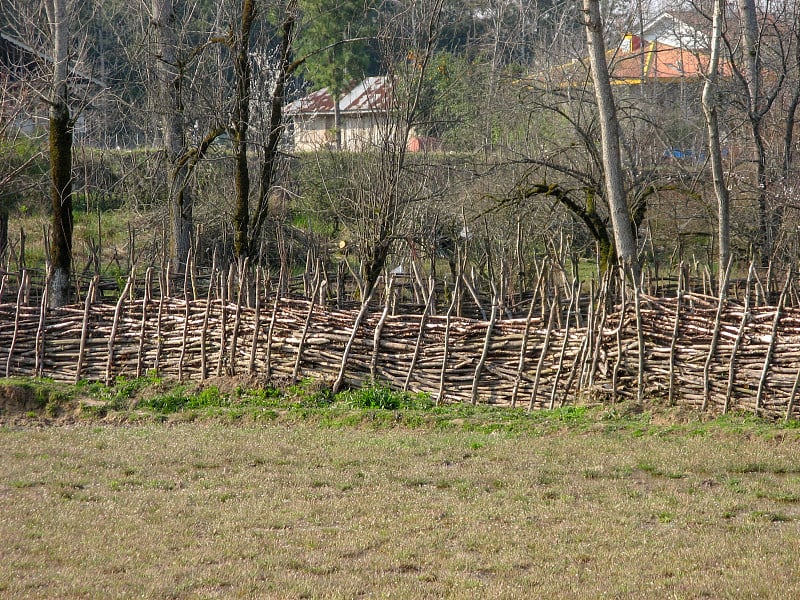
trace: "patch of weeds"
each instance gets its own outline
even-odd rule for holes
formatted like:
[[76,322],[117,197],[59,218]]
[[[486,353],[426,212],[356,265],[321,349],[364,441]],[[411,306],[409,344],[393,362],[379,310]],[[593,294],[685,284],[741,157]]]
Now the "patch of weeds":
[[330,388],[321,381],[316,379],[309,378],[305,378],[285,389],[285,397],[290,403],[296,406],[309,408],[324,407],[329,406],[333,401],[333,397]]
[[589,468],[583,470],[583,477],[586,479],[603,479],[603,473],[601,469]]
[[56,417],[59,413],[60,409],[69,401],[69,396],[66,394],[55,392],[50,394],[50,396],[44,408],[45,414],[50,417]]
[[405,487],[414,488],[426,487],[431,486],[436,484],[430,479],[425,477],[412,477],[403,479],[402,482]]
[[659,522],[663,524],[668,524],[672,522],[675,516],[671,513],[666,511],[662,511],[658,513],[657,512],[656,516]]
[[175,490],[177,486],[174,482],[170,481],[162,480],[154,480],[147,482],[146,487],[157,490],[166,491],[171,491]]
[[659,468],[648,462],[640,462],[637,466],[638,469],[654,477],[660,477],[670,479],[681,479],[685,477],[685,474],[666,470]]
[[739,511],[739,510],[735,508],[733,509],[729,509],[722,512],[721,516],[722,518],[727,520],[732,519],[736,517]]
[[756,498],[769,500],[784,503],[791,504],[800,502],[800,495],[792,493],[777,491],[757,491],[755,494]]
[[563,423],[575,424],[580,423],[584,423],[587,419],[589,412],[588,407],[571,406],[567,406],[554,409],[550,411],[546,411],[550,418]]
[[251,414],[252,419],[256,421],[274,421],[280,417],[280,413],[276,410],[263,408],[259,408],[259,409]]
[[740,479],[736,478],[729,477],[724,482],[727,487],[733,492],[739,494],[743,494],[748,492],[747,488],[743,484]]
[[792,517],[783,513],[779,513],[766,511],[753,511],[749,514],[755,519],[761,520],[765,520],[774,523],[778,523],[789,522],[794,521]]
[[18,489],[25,489],[35,487],[42,484],[39,482],[35,481],[19,480],[11,481],[9,485],[13,488]]
[[728,471],[732,473],[747,474],[768,474],[783,475],[798,472],[798,468],[792,467],[787,467],[767,462],[752,462],[729,466]]
[[180,385],[175,387],[167,392],[142,401],[139,405],[142,408],[148,408],[158,413],[167,414],[173,413],[183,409],[189,400],[186,394],[186,387]]
[[83,482],[59,482],[57,485],[60,497],[69,500],[75,499],[79,500],[86,499],[86,494],[81,492],[86,488],[87,484]]
[[738,412],[734,411],[727,414],[717,416],[709,424],[720,430],[735,433],[741,433],[745,431],[754,432],[759,432],[774,428],[775,425],[764,419],[745,412]]
[[76,390],[97,401],[105,403],[108,410],[122,410],[127,408],[130,402],[141,389],[154,385],[155,380],[153,376],[149,376],[138,378],[128,378],[124,376],[118,376],[112,384],[107,385],[101,382],[93,382],[81,381],[76,386]]
[[196,393],[189,396],[183,406],[189,409],[198,409],[220,407],[227,407],[231,405],[230,399],[221,393],[218,387],[214,386],[209,386]]
[[356,390],[350,390],[337,394],[336,402],[355,408],[397,410],[401,409],[412,410],[427,410],[434,406],[429,394],[421,393],[398,392],[393,390],[387,385],[372,384]]
[[240,399],[241,403],[245,406],[257,408],[262,407],[269,408],[281,406],[283,403],[283,394],[279,389],[271,387],[266,388],[248,389],[243,390],[237,389],[237,395]]

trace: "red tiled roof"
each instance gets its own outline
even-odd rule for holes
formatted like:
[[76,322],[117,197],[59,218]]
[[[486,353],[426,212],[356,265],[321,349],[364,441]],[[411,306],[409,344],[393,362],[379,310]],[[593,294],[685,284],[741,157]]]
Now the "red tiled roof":
[[[684,79],[703,79],[708,69],[709,57],[707,52],[675,47],[658,41],[645,43],[644,48],[632,43],[635,49],[630,51],[614,50],[606,52],[612,85],[637,85],[648,81],[653,82],[668,83]],[[589,75],[588,58],[555,67],[548,76],[557,78],[555,83],[564,86],[570,86],[586,82]],[[720,66],[720,74],[730,76],[730,66],[722,62]]]
[[[339,108],[341,113],[357,113],[386,112],[391,108],[392,96],[392,87],[388,76],[374,76],[365,79],[357,84],[346,94],[340,99]],[[323,88],[289,104],[286,108],[287,114],[321,114],[334,112],[334,100],[327,87]]]
[[663,81],[684,78],[702,78],[707,70],[709,62],[709,56],[705,53],[674,47],[658,42],[646,43],[645,49],[639,49],[629,52],[619,52],[612,56],[609,65],[612,82],[621,84],[628,83],[639,83],[642,79],[652,81]]

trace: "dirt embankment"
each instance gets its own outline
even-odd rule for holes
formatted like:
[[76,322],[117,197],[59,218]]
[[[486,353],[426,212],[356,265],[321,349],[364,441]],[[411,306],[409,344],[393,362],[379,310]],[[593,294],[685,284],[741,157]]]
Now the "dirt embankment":
[[53,383],[19,382],[11,380],[0,383],[0,425],[10,425],[35,426],[70,423],[76,419],[79,403],[68,393],[64,391],[63,387]]
[[0,416],[8,416],[28,413],[34,411],[38,412],[44,408],[46,404],[35,390],[25,385],[17,385],[13,384],[5,385],[0,384]]

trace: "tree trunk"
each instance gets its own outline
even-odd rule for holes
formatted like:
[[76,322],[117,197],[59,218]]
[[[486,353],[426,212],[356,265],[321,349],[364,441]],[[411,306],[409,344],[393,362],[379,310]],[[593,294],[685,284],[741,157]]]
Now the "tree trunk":
[[51,207],[52,211],[50,258],[52,269],[50,288],[50,305],[56,307],[68,304],[70,297],[70,278],[72,262],[72,240],[73,226],[72,203],[72,126],[69,109],[67,84],[69,51],[69,24],[66,8],[66,0],[50,0],[46,5],[54,42],[54,69],[52,93],[49,115],[50,184]]
[[235,163],[236,210],[234,216],[234,250],[237,258],[244,259],[249,253],[249,206],[250,180],[247,156],[248,129],[250,114],[249,108],[251,85],[251,71],[249,61],[249,49],[251,30],[255,14],[255,0],[242,0],[241,28],[235,44],[236,101],[234,111],[235,128],[233,135]]
[[763,137],[762,122],[764,115],[761,104],[761,61],[755,0],[737,0],[741,25],[741,40],[747,96],[748,118],[753,144],[753,159],[756,166],[755,183],[757,191],[757,201],[759,220],[759,245],[762,265],[766,267],[772,255],[776,228],[770,215],[767,203],[767,193],[766,150]]
[[637,254],[637,245],[629,212],[623,183],[619,127],[606,59],[599,0],[583,0],[585,24],[588,45],[590,64],[601,128],[602,161],[604,169],[605,184],[618,258],[625,268],[632,269],[634,277],[638,279],[639,268]]
[[305,59],[299,59],[293,62],[291,60],[293,45],[294,30],[298,14],[298,0],[288,0],[282,27],[279,64],[271,102],[268,136],[260,172],[257,207],[251,220],[248,244],[248,251],[251,256],[256,252],[264,223],[268,215],[269,198],[274,184],[280,158],[279,144],[283,134],[283,113],[286,85],[289,78]]
[[8,228],[9,216],[8,209],[3,205],[0,209],[0,263],[2,263],[8,244]]
[[712,26],[711,53],[708,72],[702,94],[702,104],[706,122],[709,155],[711,164],[714,188],[718,207],[718,233],[719,255],[718,274],[720,286],[724,285],[725,273],[730,256],[729,196],[723,168],[718,119],[719,96],[717,88],[721,47],[723,12],[725,8],[724,0],[715,0]]
[[190,172],[186,165],[172,167],[169,179],[170,199],[170,213],[172,234],[171,241],[171,262],[177,273],[183,273],[185,269],[189,251],[192,245],[193,233],[193,191],[187,181]]
[[186,146],[183,118],[182,93],[182,74],[178,64],[177,53],[176,15],[173,0],[152,0],[152,18],[155,42],[156,70],[158,78],[158,108],[161,112],[163,144],[167,168],[167,188],[171,225],[170,254],[171,262],[178,273],[184,271],[193,235],[193,194],[189,180],[190,170],[185,160]]

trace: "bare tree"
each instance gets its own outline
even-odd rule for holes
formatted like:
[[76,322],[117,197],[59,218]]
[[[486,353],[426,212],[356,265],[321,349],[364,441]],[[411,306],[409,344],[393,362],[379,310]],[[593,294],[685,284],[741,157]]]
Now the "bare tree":
[[[205,157],[214,141],[226,131],[222,122],[223,116],[210,109],[200,118],[203,107],[197,105],[204,92],[200,89],[206,82],[199,74],[213,67],[199,61],[209,48],[226,40],[226,36],[216,36],[208,32],[200,32],[205,39],[182,41],[179,35],[180,27],[184,22],[176,0],[152,0],[150,16],[153,28],[155,68],[157,76],[156,109],[161,115],[161,138],[166,166],[166,180],[171,229],[170,244],[170,255],[173,266],[178,273],[183,271],[192,242],[194,229],[193,213],[195,200],[192,179],[196,166]],[[199,127],[195,130],[193,120]]]
[[754,146],[754,157],[756,164],[756,181],[758,200],[759,228],[761,236],[761,257],[766,265],[772,255],[775,233],[769,219],[768,214],[766,189],[767,185],[766,154],[762,128],[762,122],[775,96],[764,98],[761,81],[761,54],[759,43],[758,21],[755,0],[738,0],[740,25],[743,69],[737,71],[745,85],[747,100],[746,107],[748,121]]
[[713,183],[718,208],[719,280],[720,287],[724,284],[725,273],[730,257],[730,215],[728,187],[723,167],[718,115],[719,105],[719,88],[718,83],[721,56],[724,12],[726,4],[723,0],[715,0],[711,38],[711,51],[708,70],[702,94],[702,104],[706,122],[709,155],[711,164]]
[[256,13],[256,0],[242,0],[241,7],[240,28],[233,37],[234,65],[236,92],[233,109],[232,138],[235,166],[236,207],[233,218],[234,230],[234,251],[237,257],[243,258],[249,254],[249,211],[250,179],[247,153],[248,139],[248,128],[250,124],[251,82],[250,53],[251,33]]
[[632,227],[623,183],[619,124],[606,61],[605,46],[599,0],[584,0],[583,4],[590,63],[601,128],[601,143],[607,199],[609,206],[618,258],[625,268],[633,269],[634,277],[638,275],[639,270],[636,239]]
[[[385,122],[377,157],[378,172],[358,212],[368,215],[360,242],[365,296],[371,292],[384,268],[393,243],[397,238],[404,209],[411,203],[424,196],[424,181],[418,181],[407,169],[407,145],[418,119],[425,78],[432,60],[441,26],[443,0],[413,1],[395,13],[388,13],[381,37],[388,68],[394,106],[391,114]],[[422,183],[423,187],[412,194],[414,183]]]
[[47,0],[45,4],[52,34],[53,46],[53,75],[49,114],[49,140],[51,183],[50,189],[52,218],[51,227],[50,259],[52,267],[50,290],[50,302],[52,306],[61,306],[68,303],[72,262],[72,241],[73,225],[72,202],[72,126],[69,104],[68,87],[70,34],[66,0]]
[[254,209],[250,205],[250,179],[247,151],[248,146],[254,142],[249,136],[251,92],[250,47],[255,15],[255,0],[243,0],[241,5],[240,30],[234,38],[236,92],[234,113],[235,117],[233,136],[236,161],[236,205],[234,217],[235,254],[240,260],[257,252],[263,227],[268,215],[269,199],[274,187],[281,157],[279,150],[285,127],[283,113],[286,100],[286,90],[291,76],[302,64],[306,57],[292,60],[294,32],[298,17],[298,0],[289,0],[281,7],[280,24],[278,28],[278,50],[271,82],[271,94],[267,94],[268,102],[262,135],[260,174]]
[[186,164],[181,164],[180,158],[185,152],[186,144],[181,102],[182,74],[179,70],[177,51],[176,14],[173,0],[152,0],[151,17],[155,41],[156,70],[158,79],[159,105],[162,115],[162,140],[167,167],[167,185],[172,233],[171,240],[171,256],[177,269],[181,272],[191,244],[193,199]]

